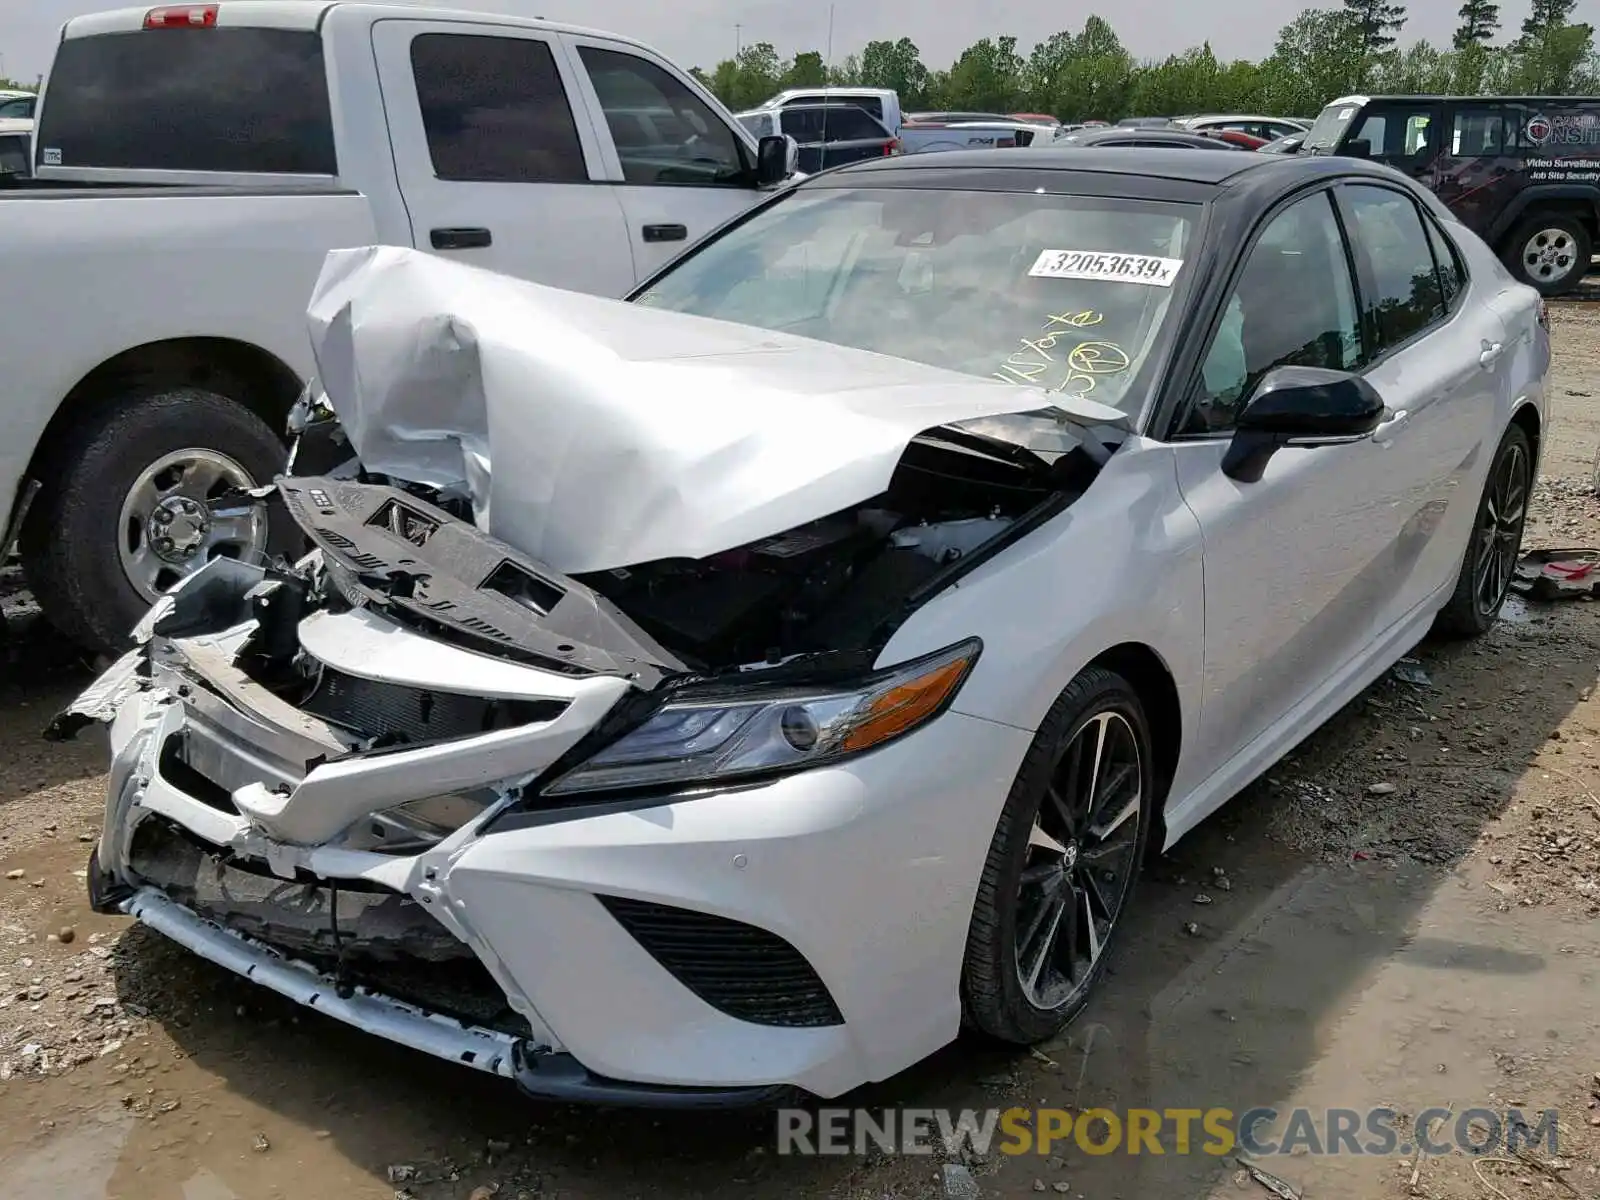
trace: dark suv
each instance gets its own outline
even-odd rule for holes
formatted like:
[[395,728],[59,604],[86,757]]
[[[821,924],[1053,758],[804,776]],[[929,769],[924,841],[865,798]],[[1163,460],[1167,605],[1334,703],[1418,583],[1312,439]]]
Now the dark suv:
[[1326,106],[1305,137],[1300,153],[1365,156],[1396,167],[1433,190],[1465,224],[1489,243],[1518,277],[1548,296],[1570,291],[1586,276],[1600,229],[1600,97],[1514,97],[1360,96],[1338,99]]

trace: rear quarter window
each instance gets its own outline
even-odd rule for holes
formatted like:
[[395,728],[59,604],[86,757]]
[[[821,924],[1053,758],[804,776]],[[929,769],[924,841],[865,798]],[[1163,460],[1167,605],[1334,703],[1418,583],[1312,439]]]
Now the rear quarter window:
[[867,140],[876,138],[883,139],[888,137],[887,131],[864,111],[848,105],[838,105],[830,108],[826,114],[825,132],[827,141]]
[[313,31],[264,28],[215,27],[129,31],[66,39],[59,45],[35,137],[42,163],[49,165],[200,172],[336,175],[337,166],[321,38]]

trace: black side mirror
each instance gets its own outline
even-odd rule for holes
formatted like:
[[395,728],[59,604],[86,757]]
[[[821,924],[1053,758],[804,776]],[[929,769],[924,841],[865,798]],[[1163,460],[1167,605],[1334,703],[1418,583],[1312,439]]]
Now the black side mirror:
[[1370,159],[1372,155],[1372,149],[1370,140],[1363,138],[1349,140],[1345,145],[1342,154],[1349,157],[1364,159]]
[[783,182],[795,169],[791,156],[790,147],[796,145],[788,135],[769,135],[759,138],[757,153],[756,184],[761,187],[770,186]]
[[1234,434],[1222,463],[1223,473],[1243,483],[1259,480],[1267,462],[1277,449],[1292,444],[1317,444],[1352,441],[1373,433],[1386,411],[1383,399],[1365,378],[1348,372],[1300,366],[1284,366],[1273,369],[1263,377],[1236,421]]

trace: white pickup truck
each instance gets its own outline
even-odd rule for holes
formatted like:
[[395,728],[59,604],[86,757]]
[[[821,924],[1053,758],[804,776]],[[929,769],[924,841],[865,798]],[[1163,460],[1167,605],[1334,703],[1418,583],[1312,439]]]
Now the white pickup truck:
[[414,246],[557,287],[619,297],[698,237],[750,207],[795,170],[791,139],[753,139],[697,81],[642,44],[604,33],[501,15],[330,0],[223,0],[219,3],[119,10],[68,22],[39,103],[33,144],[35,188],[0,192],[0,277],[19,302],[0,323],[0,559],[15,542],[34,593],[56,627],[92,649],[114,649],[154,596],[217,555],[256,558],[273,546],[275,517],[246,494],[282,469],[284,418],[313,371],[304,310],[328,249],[378,243]]

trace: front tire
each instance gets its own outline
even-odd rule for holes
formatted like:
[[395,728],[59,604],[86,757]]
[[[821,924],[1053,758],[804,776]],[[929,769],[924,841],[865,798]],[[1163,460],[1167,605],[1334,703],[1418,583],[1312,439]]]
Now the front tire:
[[1065,688],[1041,724],[1002,809],[981,878],[969,932],[962,978],[963,1009],[967,1022],[989,1036],[1012,1044],[1031,1045],[1054,1036],[1082,1010],[1103,973],[1135,886],[1149,831],[1154,801],[1153,757],[1148,723],[1137,694],[1124,678],[1104,668],[1090,667]]
[[1544,296],[1555,296],[1574,289],[1589,272],[1592,252],[1592,240],[1585,226],[1573,217],[1562,215],[1548,215],[1529,219],[1518,226],[1504,244],[1503,260],[1517,279],[1535,288]]
[[45,461],[39,473],[45,482],[23,529],[21,547],[26,577],[47,618],[64,634],[90,651],[114,653],[127,644],[131,629],[158,595],[214,557],[227,556],[255,562],[287,543],[292,528],[278,506],[222,499],[237,488],[269,483],[286,465],[286,448],[261,419],[228,397],[195,388],[176,388],[129,395],[84,421]]
[[1518,424],[1511,424],[1502,437],[1490,467],[1454,592],[1436,619],[1435,630],[1446,637],[1480,637],[1493,626],[1506,599],[1520,553],[1529,496],[1533,481],[1531,448],[1527,434]]

